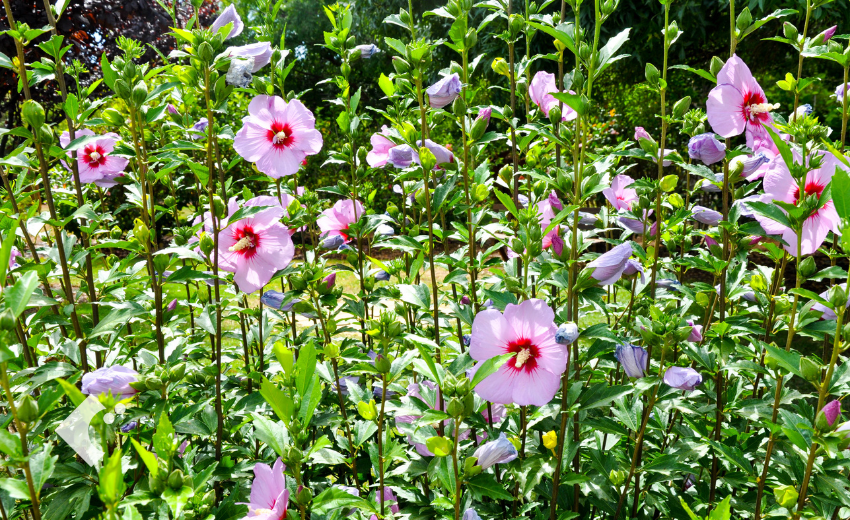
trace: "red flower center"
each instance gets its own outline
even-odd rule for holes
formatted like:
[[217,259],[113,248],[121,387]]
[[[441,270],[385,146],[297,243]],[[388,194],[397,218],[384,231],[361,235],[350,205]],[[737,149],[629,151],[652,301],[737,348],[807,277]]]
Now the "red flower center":
[[505,365],[517,371],[523,370],[527,373],[530,373],[537,369],[537,358],[539,355],[539,350],[537,346],[531,343],[531,339],[520,338],[519,339],[509,342],[506,351],[517,354]]
[[232,237],[236,241],[234,245],[229,248],[229,251],[238,253],[240,255],[248,259],[252,258],[255,255],[260,244],[260,235],[255,233],[252,227],[248,225],[234,230]]
[[91,167],[95,168],[103,165],[106,161],[106,152],[100,145],[95,144],[85,146],[83,153],[78,156]]
[[271,126],[267,133],[267,137],[273,146],[279,149],[290,147],[294,141],[293,132],[288,123],[282,123],[275,121]]
[[766,103],[766,99],[763,94],[756,92],[745,92],[742,110],[744,119],[751,122],[761,121],[766,122],[770,121],[770,116],[768,112],[759,112],[752,109],[753,105],[760,105]]
[[[815,181],[808,181],[805,186],[804,191],[807,196],[816,195],[819,199],[825,187],[825,186],[819,184]],[[793,195],[795,204],[799,201],[800,197],[800,191],[799,187],[796,187]]]

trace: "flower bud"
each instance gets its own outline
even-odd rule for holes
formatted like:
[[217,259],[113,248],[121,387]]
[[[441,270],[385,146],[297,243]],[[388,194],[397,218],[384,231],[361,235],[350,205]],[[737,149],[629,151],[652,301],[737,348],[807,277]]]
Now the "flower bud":
[[106,108],[102,113],[102,117],[105,121],[111,125],[116,126],[122,126],[125,122],[125,118],[120,112],[113,108]]
[[175,382],[179,381],[184,377],[186,369],[186,363],[180,363],[171,368],[169,374],[169,378],[168,378],[170,382]]
[[454,101],[452,105],[453,112],[456,116],[461,117],[465,115],[467,111],[467,107],[465,102],[462,96],[458,96]]
[[31,395],[27,394],[21,400],[18,404],[17,413],[17,418],[24,423],[32,423],[38,420],[40,415],[37,402],[36,402]]
[[200,59],[204,62],[208,63],[212,61],[213,57],[213,49],[211,45],[207,42],[203,42],[197,49],[197,54]]
[[645,76],[648,83],[652,86],[657,85],[660,78],[660,73],[658,69],[653,64],[648,62],[645,68]]
[[845,308],[847,304],[847,295],[845,291],[841,285],[836,285],[829,289],[828,296],[830,302],[833,306],[836,311],[838,311]]
[[176,469],[172,471],[168,478],[167,483],[170,488],[174,490],[179,490],[183,485],[183,473],[180,469]]
[[794,43],[796,43],[799,35],[796,26],[790,22],[786,21],[783,25],[783,33],[786,39],[790,40]]
[[509,65],[504,58],[499,57],[494,60],[491,65],[493,71],[497,73],[506,77],[510,75],[510,70]]
[[712,75],[716,76],[718,74],[725,64],[723,60],[717,56],[713,56],[710,63],[710,71]]
[[215,246],[213,238],[205,231],[201,233],[199,240],[199,245],[203,254],[208,258],[210,258],[210,255]]
[[385,356],[379,353],[374,360],[374,364],[376,369],[379,373],[386,374],[390,372],[391,366],[392,361],[389,356]]
[[752,16],[748,7],[745,7],[738,16],[736,20],[736,28],[741,32],[742,32],[749,28],[752,22]]
[[487,107],[480,110],[477,117],[473,123],[470,132],[470,138],[474,141],[476,141],[482,137],[488,128],[492,112],[491,108]]
[[815,384],[819,384],[821,380],[821,366],[812,359],[805,357],[801,357],[799,363],[799,369],[805,380]]
[[550,110],[548,116],[549,120],[551,124],[556,125],[560,123],[562,119],[562,114],[560,109],[558,105],[554,105]]
[[805,278],[809,278],[810,276],[814,275],[817,270],[817,267],[814,260],[812,256],[808,256],[800,263],[799,270],[800,274]]
[[795,506],[799,497],[799,494],[794,486],[790,485],[782,485],[773,489],[775,499],[778,504],[784,508],[789,509]]
[[824,406],[817,414],[815,418],[814,425],[816,429],[821,432],[829,432],[835,430],[838,426],[838,420],[841,416],[840,411],[840,401],[834,400]]
[[625,481],[627,476],[625,471],[621,470],[611,470],[609,473],[609,479],[614,486],[618,486],[622,485]]
[[137,238],[142,245],[146,248],[150,237],[150,232],[148,228],[142,221],[142,220],[138,218],[134,220],[134,228],[133,230],[135,238]]
[[437,162],[436,158],[429,148],[423,146],[419,148],[420,163],[424,171],[430,171],[436,166]]
[[154,478],[151,474],[148,477],[148,484],[149,488],[154,494],[158,495],[162,493],[165,489],[166,483],[165,479],[161,478],[162,477]]
[[662,191],[669,193],[675,189],[678,182],[678,176],[674,174],[666,176],[662,178],[660,185]]
[[553,450],[557,447],[558,438],[555,430],[551,430],[547,432],[542,436],[544,446],[548,449]]
[[127,100],[131,97],[132,93],[129,86],[126,81],[122,79],[119,79],[114,82],[114,90],[120,99]]
[[579,336],[577,324],[569,322],[571,323],[565,323],[559,326],[555,335],[555,340],[558,344],[565,345],[571,345]]
[[674,118],[678,119],[684,116],[690,106],[691,102],[690,96],[686,96],[677,102],[676,102],[673,108],[672,113]]
[[409,63],[402,58],[397,56],[392,56],[392,63],[396,73],[400,74],[404,74],[410,71],[410,67]]
[[54,143],[55,137],[51,127],[43,125],[36,131],[39,143],[46,145],[50,145]]
[[477,43],[477,32],[474,28],[470,28],[467,32],[464,38],[464,46],[467,50],[473,48]]
[[559,40],[555,39],[553,43],[555,47],[559,54],[563,54],[563,53],[567,48],[565,44]]
[[22,114],[23,119],[31,129],[36,130],[42,127],[45,122],[45,113],[43,107],[35,101],[31,100],[26,100],[23,105]]
[[509,34],[512,39],[516,39],[520,34],[524,27],[525,22],[522,16],[517,14],[512,14],[509,19]]
[[162,380],[158,377],[147,377],[144,381],[146,390],[153,391],[162,389],[163,384]]
[[146,99],[148,94],[148,90],[146,85],[144,82],[140,82],[132,89],[132,101],[135,106],[139,107],[143,105]]
[[582,42],[579,47],[579,55],[582,61],[587,61],[590,57],[592,51],[590,47],[587,42]]
[[462,401],[456,397],[452,397],[449,402],[447,409],[447,411],[452,417],[456,418],[461,417],[464,413],[464,406]]

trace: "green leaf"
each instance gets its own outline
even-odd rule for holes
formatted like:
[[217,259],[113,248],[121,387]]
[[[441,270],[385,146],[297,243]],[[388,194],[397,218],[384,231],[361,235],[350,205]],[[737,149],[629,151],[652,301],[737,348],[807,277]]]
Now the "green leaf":
[[786,214],[778,206],[759,201],[748,201],[746,204],[756,213],[790,228],[791,224]]
[[354,508],[366,510],[373,513],[378,513],[369,502],[357,496],[351,494],[337,487],[328,487],[327,489],[314,498],[311,507],[311,512],[317,514],[321,515],[328,512],[339,511],[350,508]]
[[287,451],[290,440],[286,427],[283,422],[272,422],[259,414],[253,413],[254,434],[256,438],[270,447],[281,457],[286,456]]
[[441,375],[430,353],[429,348],[435,351],[439,348],[437,344],[430,340],[413,334],[408,334],[404,337],[415,344],[433,377],[433,381],[437,382],[438,386],[442,386],[442,380]]
[[514,202],[509,195],[498,190],[494,190],[495,194],[499,200],[511,214],[514,218],[519,219],[518,211]]
[[514,498],[505,490],[505,486],[497,482],[492,474],[486,473],[482,473],[467,481],[467,488],[479,500],[483,497],[488,497],[501,500],[511,500]]
[[26,308],[38,284],[38,279],[35,271],[29,271],[17,280],[13,287],[7,288],[4,292],[6,308],[11,310],[15,317],[19,317]]
[[438,212],[457,182],[457,176],[453,175],[448,182],[442,183],[435,188],[432,204],[432,213]]
[[284,392],[279,389],[264,376],[260,388],[260,394],[272,408],[275,413],[285,424],[289,424],[294,414],[294,403],[290,397]]
[[627,385],[622,385],[608,386],[606,382],[591,386],[584,391],[579,399],[579,405],[582,410],[586,410],[607,405],[614,400],[629,394],[633,392],[634,387]]
[[382,91],[388,98],[393,96],[395,91],[393,83],[383,72],[379,78],[378,83],[379,87]]
[[7,280],[6,273],[10,263],[11,251],[14,245],[16,236],[16,231],[20,223],[20,219],[8,230],[7,234],[0,247],[0,280],[2,280],[4,286]]
[[800,354],[792,351],[785,351],[785,350],[769,344],[765,344],[767,352],[781,367],[798,376],[803,377],[799,370],[800,362]]
[[[107,57],[106,52],[103,52],[101,59],[101,68],[104,80],[104,81],[110,89],[114,90],[114,83],[117,78],[117,73],[112,67]],[[68,0],[58,0],[61,1],[70,1]]]
[[835,208],[839,216],[843,219],[850,218],[850,177],[845,169],[837,167],[831,182],[832,184],[832,195]]
[[296,377],[296,388],[302,397],[307,397],[308,383],[312,382],[315,371],[317,353],[311,341],[301,347],[295,367]]
[[65,148],[65,150],[70,152],[82,148],[88,144],[96,141],[104,137],[97,135],[87,135],[78,137],[69,143]]
[[514,353],[508,353],[490,358],[479,364],[477,369],[471,382],[469,387],[474,388],[487,377],[497,371],[515,355]]
[[110,506],[119,502],[123,495],[127,485],[124,482],[121,464],[122,450],[115,450],[105,466],[101,469],[97,488],[98,494],[102,502]]
[[431,301],[430,290],[426,284],[421,283],[418,285],[399,284],[397,287],[401,293],[401,301],[411,304],[424,310],[430,309]]
[[147,313],[144,307],[134,302],[125,302],[115,307],[106,317],[102,317],[100,321],[88,336],[92,338],[107,334],[120,334],[124,327],[131,318]]
[[152,477],[155,478],[159,471],[156,456],[150,452],[135,439],[131,438],[131,442],[145,465],[148,469]]
[[566,92],[560,93],[552,93],[552,96],[574,110],[580,115],[586,115],[589,108],[589,104],[583,96]]
[[0,479],[0,488],[7,492],[12,499],[30,500],[28,486],[25,479],[19,477],[17,478],[6,478]]
[[693,73],[715,84],[717,81],[716,77],[709,72],[702,69],[697,69],[687,65],[679,64],[677,65],[672,65],[668,68],[673,69],[679,69],[688,71]]
[[175,490],[168,486],[166,488],[162,494],[163,499],[165,500],[172,512],[173,518],[180,518],[184,507],[188,502],[190,498],[194,496],[194,490],[189,486],[184,485],[179,490]]
[[155,451],[160,458],[170,459],[176,450],[175,437],[175,431],[166,413],[162,412],[156,431],[153,436],[153,444]]
[[731,517],[731,507],[730,503],[731,499],[731,496],[727,496],[724,500],[719,503],[716,508],[711,511],[708,516],[706,520],[729,520]]
[[47,444],[45,448],[32,455],[29,462],[35,489],[38,490],[35,494],[39,495],[42,488],[54,472],[58,460],[58,456],[51,456],[53,445]]
[[274,207],[275,206],[243,206],[227,218],[228,225],[236,222],[242,219],[250,217],[255,215],[267,209]]

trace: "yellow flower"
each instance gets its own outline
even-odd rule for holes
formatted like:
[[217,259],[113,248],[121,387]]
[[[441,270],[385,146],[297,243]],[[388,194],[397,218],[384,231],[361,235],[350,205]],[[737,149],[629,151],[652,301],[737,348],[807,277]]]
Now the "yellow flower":
[[491,67],[496,73],[501,75],[508,76],[510,75],[510,71],[509,64],[502,58],[496,58],[492,63]]
[[544,445],[547,449],[552,449],[556,448],[557,444],[557,435],[555,431],[551,430],[543,435],[542,437]]

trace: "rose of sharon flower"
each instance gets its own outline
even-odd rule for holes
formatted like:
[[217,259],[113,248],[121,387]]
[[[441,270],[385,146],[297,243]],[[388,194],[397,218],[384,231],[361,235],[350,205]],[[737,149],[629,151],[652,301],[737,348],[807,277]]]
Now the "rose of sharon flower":
[[762,124],[773,126],[773,120],[769,112],[778,108],[778,104],[767,103],[765,94],[745,63],[734,54],[725,64],[717,76],[717,85],[709,94],[707,105],[707,117],[713,131],[726,138],[746,133],[747,146],[754,149],[758,144],[772,142]]
[[834,430],[838,425],[838,419],[841,414],[841,410],[840,401],[834,400],[827,404],[817,413],[814,421],[816,429],[826,432]]
[[714,226],[718,224],[722,218],[722,214],[721,213],[702,206],[696,205],[693,209],[693,217],[696,221],[710,226]]
[[[393,514],[397,514],[400,509],[398,505],[398,498],[394,493],[391,487],[385,485],[383,492],[384,503],[384,507],[387,507]],[[380,489],[375,491],[375,499],[378,504],[380,509]]]
[[386,125],[383,125],[380,132],[375,133],[371,136],[370,141],[372,146],[372,150],[368,152],[366,160],[371,167],[376,168],[383,166],[388,162],[390,150],[397,146],[394,142],[388,139],[389,129]]
[[252,482],[248,506],[249,512],[245,519],[280,520],[286,517],[289,498],[289,492],[286,487],[284,471],[285,466],[279,457],[271,468],[267,464],[257,463],[254,468],[254,478]]
[[[102,187],[108,188],[116,185],[115,178],[122,175],[128,163],[128,159],[110,156],[116,143],[121,137],[116,133],[107,133],[96,140],[87,144],[81,148],[76,150],[78,171],[81,183],[94,183]],[[66,130],[60,137],[60,145],[64,148],[70,144],[70,134]],[[96,136],[94,132],[88,129],[80,129],[75,134],[77,138],[84,136]]]
[[126,398],[136,393],[136,390],[131,387],[130,383],[137,382],[139,375],[135,370],[118,365],[108,367],[103,367],[94,371],[83,374],[81,393],[88,395],[105,395],[110,393],[116,397]]
[[[771,162],[763,181],[764,193],[760,201],[770,204],[780,201],[796,205],[803,195],[820,197],[832,178],[839,163],[832,154],[825,154],[821,167],[808,172],[803,187],[798,186],[780,155]],[[840,220],[832,200],[828,201],[803,223],[800,248],[801,255],[809,255],[814,253],[824,241],[830,231],[837,233]],[[780,235],[788,245],[783,247],[793,256],[797,256],[797,234],[792,229],[756,213],[755,217],[768,235]],[[798,155],[795,160],[800,160]]]
[[594,269],[592,277],[600,282],[598,283],[604,286],[613,284],[621,277],[626,266],[627,261],[634,251],[630,242],[626,242],[615,247],[586,265]]
[[225,39],[228,39],[237,36],[242,32],[244,25],[233,3],[223,11],[221,13],[213,23],[211,27],[213,33],[216,34],[218,31],[229,23],[233,23],[231,30]]
[[234,273],[234,280],[241,291],[251,293],[260,289],[267,283],[277,271],[286,267],[294,257],[294,245],[291,239],[289,230],[278,221],[285,212],[279,207],[271,207],[257,214],[228,225],[219,235],[219,267],[223,270]]
[[242,46],[228,48],[226,54],[232,57],[239,57],[249,59],[253,59],[253,63],[251,71],[253,73],[257,72],[270,62],[272,55],[272,48],[270,42],[259,42]]
[[321,150],[323,142],[320,132],[315,129],[315,119],[312,113],[297,99],[287,102],[277,96],[260,95],[254,98],[248,106],[249,116],[243,117],[243,125],[234,139],[234,150],[246,161],[255,162],[258,170],[275,179],[297,173],[306,157],[317,153]]
[[[537,203],[538,219],[543,230],[547,228],[558,212],[563,209],[563,205],[553,190],[547,198]],[[559,255],[562,253],[564,244],[560,234],[560,226],[557,226],[542,238],[542,248],[545,249],[552,247],[555,254]]]
[[645,373],[648,365],[648,353],[644,348],[629,344],[621,344],[616,347],[614,356],[623,368],[627,376],[631,378],[641,378],[645,377]]
[[836,87],[835,92],[835,96],[837,99],[839,103],[843,103],[847,84],[841,84]]
[[[562,104],[551,94],[559,92],[554,74],[540,71],[536,73],[529,86],[529,94],[531,99],[541,110],[548,119],[551,109]],[[577,112],[564,103],[561,109],[562,113],[562,121],[569,121],[574,119],[578,116]],[[571,90],[570,94],[575,94]]]
[[686,391],[693,391],[698,385],[702,384],[702,376],[695,370],[691,368],[673,366],[667,369],[663,377],[664,383],[671,387]]
[[364,44],[362,45],[355,46],[356,50],[360,51],[360,57],[363,59],[369,59],[376,53],[381,51],[375,44]]
[[626,175],[617,175],[612,179],[611,186],[603,190],[603,194],[606,198],[617,211],[631,209],[631,204],[638,199],[636,190],[627,187],[635,183],[633,179]]
[[[831,309],[820,303],[815,302],[812,307],[812,310],[818,311],[823,313],[820,319],[827,320],[837,320],[837,314]],[[822,292],[819,296],[829,301],[829,290],[825,290],[827,291]],[[850,309],[850,298],[845,306]]]
[[16,247],[12,247],[10,254],[9,263],[8,269],[11,270],[15,269],[19,267],[19,263],[17,261],[17,257],[23,257],[23,255]]
[[478,447],[473,455],[478,459],[476,464],[485,470],[494,465],[506,463],[515,460],[518,454],[517,450],[513,444],[507,439],[505,433],[501,433],[498,439],[486,443]]
[[702,331],[704,326],[695,324],[693,320],[687,320],[687,322],[692,328],[691,332],[686,340],[692,342],[699,342],[703,340]]
[[714,133],[709,132],[694,136],[689,141],[688,145],[689,157],[693,159],[699,160],[706,165],[710,165],[725,159],[726,145],[718,140]]
[[444,77],[428,88],[426,92],[429,98],[429,103],[432,108],[442,108],[455,100],[461,92],[462,88],[459,75],[456,73]]
[[338,236],[342,238],[345,244],[351,240],[349,229],[350,224],[357,222],[363,214],[364,210],[362,204],[358,201],[353,201],[349,199],[345,199],[336,202],[332,208],[327,209],[322,212],[321,216],[317,219],[317,223],[322,233],[322,237],[328,238]]
[[508,353],[515,353],[498,371],[484,379],[474,390],[479,396],[494,403],[543,406],[553,398],[560,385],[560,376],[566,368],[568,355],[566,347],[557,343],[555,339],[557,328],[554,323],[554,311],[541,299],[529,299],[518,305],[508,304],[503,314],[495,309],[483,311],[476,315],[472,328],[472,337],[469,352],[472,358],[479,362]]

